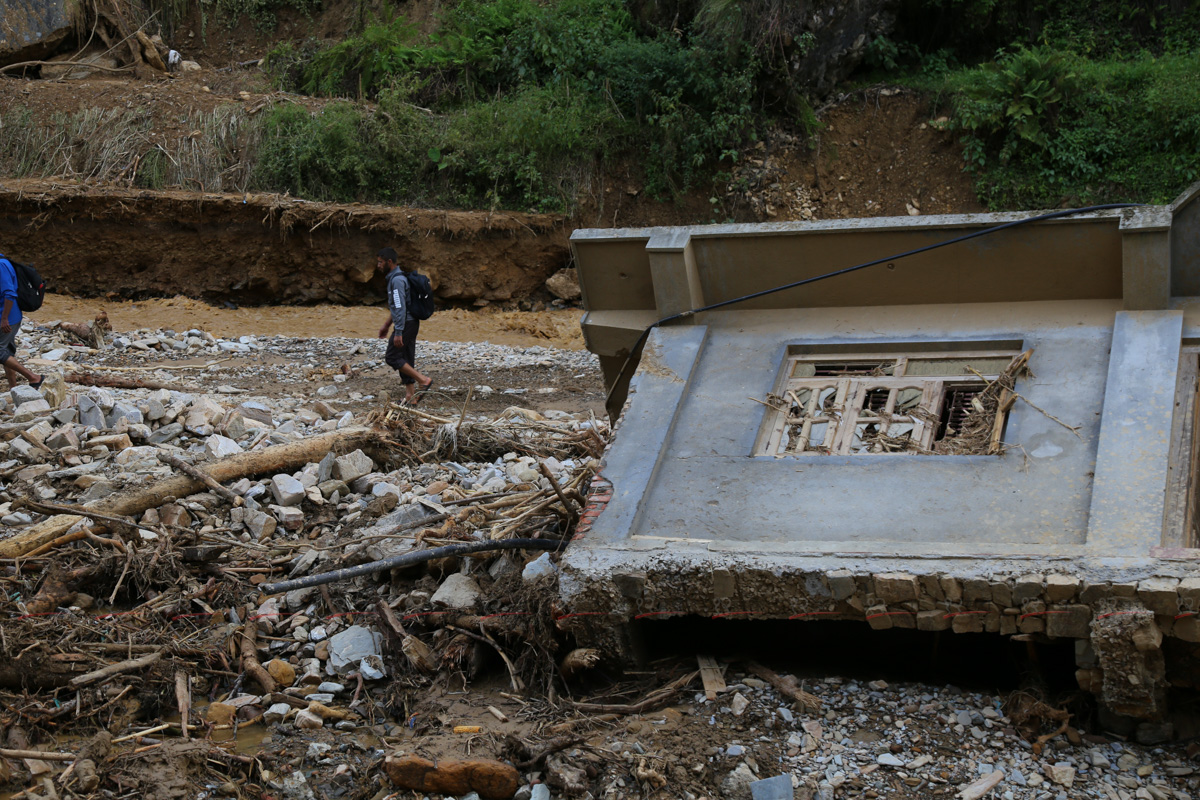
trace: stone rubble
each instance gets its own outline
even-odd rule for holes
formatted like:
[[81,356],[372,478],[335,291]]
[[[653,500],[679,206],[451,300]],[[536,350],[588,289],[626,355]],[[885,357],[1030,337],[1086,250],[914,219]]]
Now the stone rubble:
[[[954,688],[827,677],[804,685],[824,703],[819,713],[804,713],[768,684],[730,668],[728,691],[710,702],[702,692],[669,708],[627,718],[589,734],[589,747],[566,748],[552,769],[524,771],[516,797],[610,800],[641,795],[628,770],[664,781],[661,796],[739,800],[956,797],[974,785],[1002,800],[1189,800],[1200,796],[1193,752],[1184,744],[1141,745],[1103,734],[1060,736],[1037,748],[1005,712],[1002,696]],[[367,346],[356,340],[246,336],[224,341],[201,331],[138,331],[114,337],[112,350],[101,354],[66,342],[50,327],[21,332],[22,359],[39,358],[69,369],[83,365],[162,366],[147,379],[181,383],[171,363],[258,353],[278,358],[237,366],[214,363],[198,371],[211,388],[199,391],[137,389],[22,387],[0,394],[0,425],[31,423],[0,444],[0,538],[13,535],[43,516],[12,505],[21,495],[59,503],[84,502],[173,473],[157,456],[163,451],[198,464],[364,422],[364,413],[344,406],[376,399],[342,391],[339,371],[313,392],[312,374]],[[146,512],[139,522],[221,532],[243,543],[288,544],[311,542],[314,548],[272,550],[290,578],[334,567],[331,551],[315,547],[353,531],[364,560],[383,558],[412,543],[370,541],[373,535],[432,515],[438,504],[475,492],[503,492],[520,483],[550,489],[534,459],[511,452],[488,463],[431,463],[389,470],[361,451],[327,456],[296,471],[231,483],[244,505],[229,507],[211,492],[200,492]],[[376,617],[319,617],[320,592],[312,586],[268,599],[257,608],[264,667],[281,689],[269,695],[242,694],[206,706],[205,719],[219,725],[258,715],[285,740],[298,730],[331,735],[360,726],[336,713],[359,697],[357,680],[381,690],[386,686],[380,623]],[[554,364],[583,373],[597,369],[591,354],[477,344],[423,343],[422,355],[432,366],[482,361],[497,369]],[[482,594],[474,575],[455,572],[396,597],[397,610],[476,607]],[[1079,589],[1068,575],[1018,577],[1009,586],[1012,601],[1069,602]],[[910,575],[878,575],[872,590],[882,603],[912,603],[920,594]],[[584,765],[593,777],[587,794],[567,794],[545,782]],[[314,796],[302,771],[263,776],[284,796]],[[1178,612],[1177,592],[1200,592],[1200,587],[1170,585],[1140,587],[1168,613]],[[548,553],[515,570],[529,584],[556,573]],[[590,415],[547,412],[542,417],[575,432],[597,424]],[[245,383],[274,382],[303,389],[265,397],[235,387]],[[303,755],[308,761],[337,763],[328,744],[312,741]],[[541,460],[561,484],[581,465],[550,458]],[[381,722],[370,727],[398,741],[408,733],[399,722]],[[664,736],[673,729],[688,732],[678,741]],[[81,610],[93,601],[76,597]],[[498,558],[493,569],[512,565]]]

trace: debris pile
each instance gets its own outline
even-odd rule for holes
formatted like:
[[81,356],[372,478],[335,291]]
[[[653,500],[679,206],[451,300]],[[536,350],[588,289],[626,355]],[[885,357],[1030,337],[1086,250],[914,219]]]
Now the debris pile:
[[[1153,749],[1080,733],[1068,712],[1054,705],[930,687],[899,687],[834,678],[803,682],[759,663],[679,654],[623,676],[611,673],[597,650],[575,648],[557,605],[558,555],[574,535],[608,438],[608,427],[585,409],[536,411],[502,403],[530,386],[507,386],[506,374],[596,376],[595,363],[566,352],[438,343],[427,349],[443,365],[444,385],[465,384],[450,403],[445,393],[415,407],[392,404],[370,385],[372,344],[352,340],[218,339],[199,331],[112,334],[91,322],[74,333],[61,326],[31,331],[20,357],[53,375],[38,392],[22,386],[0,397],[0,790],[32,798],[343,797],[567,798],[962,797],[1054,798],[1071,791],[1124,800],[1193,798],[1192,754],[1178,746]],[[492,375],[498,390],[464,377]],[[119,385],[86,385],[72,374]],[[472,411],[481,397],[498,406]]]

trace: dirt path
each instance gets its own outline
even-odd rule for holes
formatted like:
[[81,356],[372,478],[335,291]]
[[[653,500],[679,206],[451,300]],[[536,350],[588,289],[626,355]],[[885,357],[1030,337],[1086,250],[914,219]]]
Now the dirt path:
[[[180,331],[198,327],[216,336],[234,338],[244,335],[266,335],[374,338],[387,313],[382,307],[360,306],[273,306],[230,309],[211,305],[184,297],[130,301],[73,298],[61,295],[49,295],[34,321],[42,324],[58,320],[83,322],[93,318],[101,309],[106,312],[115,330],[171,328]],[[509,312],[485,309],[477,311],[454,309],[440,311],[422,325],[421,338],[427,341],[466,342],[487,342],[518,347],[540,346],[582,351],[584,344],[579,324],[582,312],[576,309],[535,312]]]

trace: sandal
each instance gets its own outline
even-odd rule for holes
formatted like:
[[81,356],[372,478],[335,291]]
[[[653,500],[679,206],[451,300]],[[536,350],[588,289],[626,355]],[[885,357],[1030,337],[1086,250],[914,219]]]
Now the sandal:
[[37,382],[29,382],[30,387],[36,390],[41,387],[45,380],[45,375],[42,375]]
[[416,392],[412,400],[412,405],[418,405],[425,394],[429,392],[435,382],[431,379],[428,383],[423,386],[420,386]]

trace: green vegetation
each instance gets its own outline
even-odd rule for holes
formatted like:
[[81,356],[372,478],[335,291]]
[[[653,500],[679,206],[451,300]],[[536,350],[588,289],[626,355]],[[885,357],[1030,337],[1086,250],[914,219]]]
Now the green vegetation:
[[699,26],[687,35],[640,36],[622,0],[565,0],[544,5],[533,0],[464,0],[446,12],[436,33],[422,40],[403,20],[367,25],[362,33],[328,48],[280,46],[267,57],[268,68],[280,88],[316,95],[378,102],[374,113],[338,103],[313,116],[292,108],[276,108],[269,120],[257,179],[263,188],[282,187],[312,198],[567,210],[598,164],[620,156],[641,165],[649,193],[666,198],[703,180],[722,159],[732,159],[764,123],[764,113],[755,109],[763,70],[753,42],[722,37]]
[[[1200,176],[1200,3],[1181,4],[1155,0],[922,0],[898,29],[899,36],[870,43],[867,63],[888,77],[933,92],[950,111],[950,128],[961,133],[967,168],[976,175],[980,199],[993,209],[1034,208],[1126,201],[1166,203]],[[982,64],[970,67],[972,52],[995,53]]]
[[1200,53],[1099,61],[1050,49],[1014,51],[985,66],[948,76],[947,84],[955,90],[953,122],[963,132],[968,165],[978,173],[980,197],[991,207],[1008,208],[1128,201],[1167,202],[1200,176]]
[[[134,111],[118,119],[63,118],[58,132],[36,132],[14,115],[2,121],[14,133],[0,144],[0,158],[16,165],[13,175],[52,171],[117,174],[140,185],[225,184],[324,200],[571,212],[597,174],[618,165],[638,175],[650,196],[666,199],[728,179],[724,170],[771,125],[812,133],[819,127],[796,69],[822,34],[807,32],[806,4],[785,0],[701,0],[681,6],[634,0],[451,0],[424,34],[393,9],[369,22],[364,1],[352,10],[351,35],[337,43],[280,44],[265,59],[271,79],[279,89],[332,100],[316,113],[299,104],[278,104],[258,118],[235,114],[195,124],[204,134],[174,143],[152,141],[135,167],[96,150],[95,124],[115,124],[110,150],[147,137],[146,122]],[[964,145],[965,167],[975,175],[980,199],[994,210],[1124,201],[1166,202],[1200,176],[1200,0],[902,0],[895,29],[867,41],[860,81],[904,83],[929,93]],[[322,0],[200,0],[205,16],[269,25],[284,6],[309,14]],[[183,17],[192,0],[150,0],[166,20]]]

